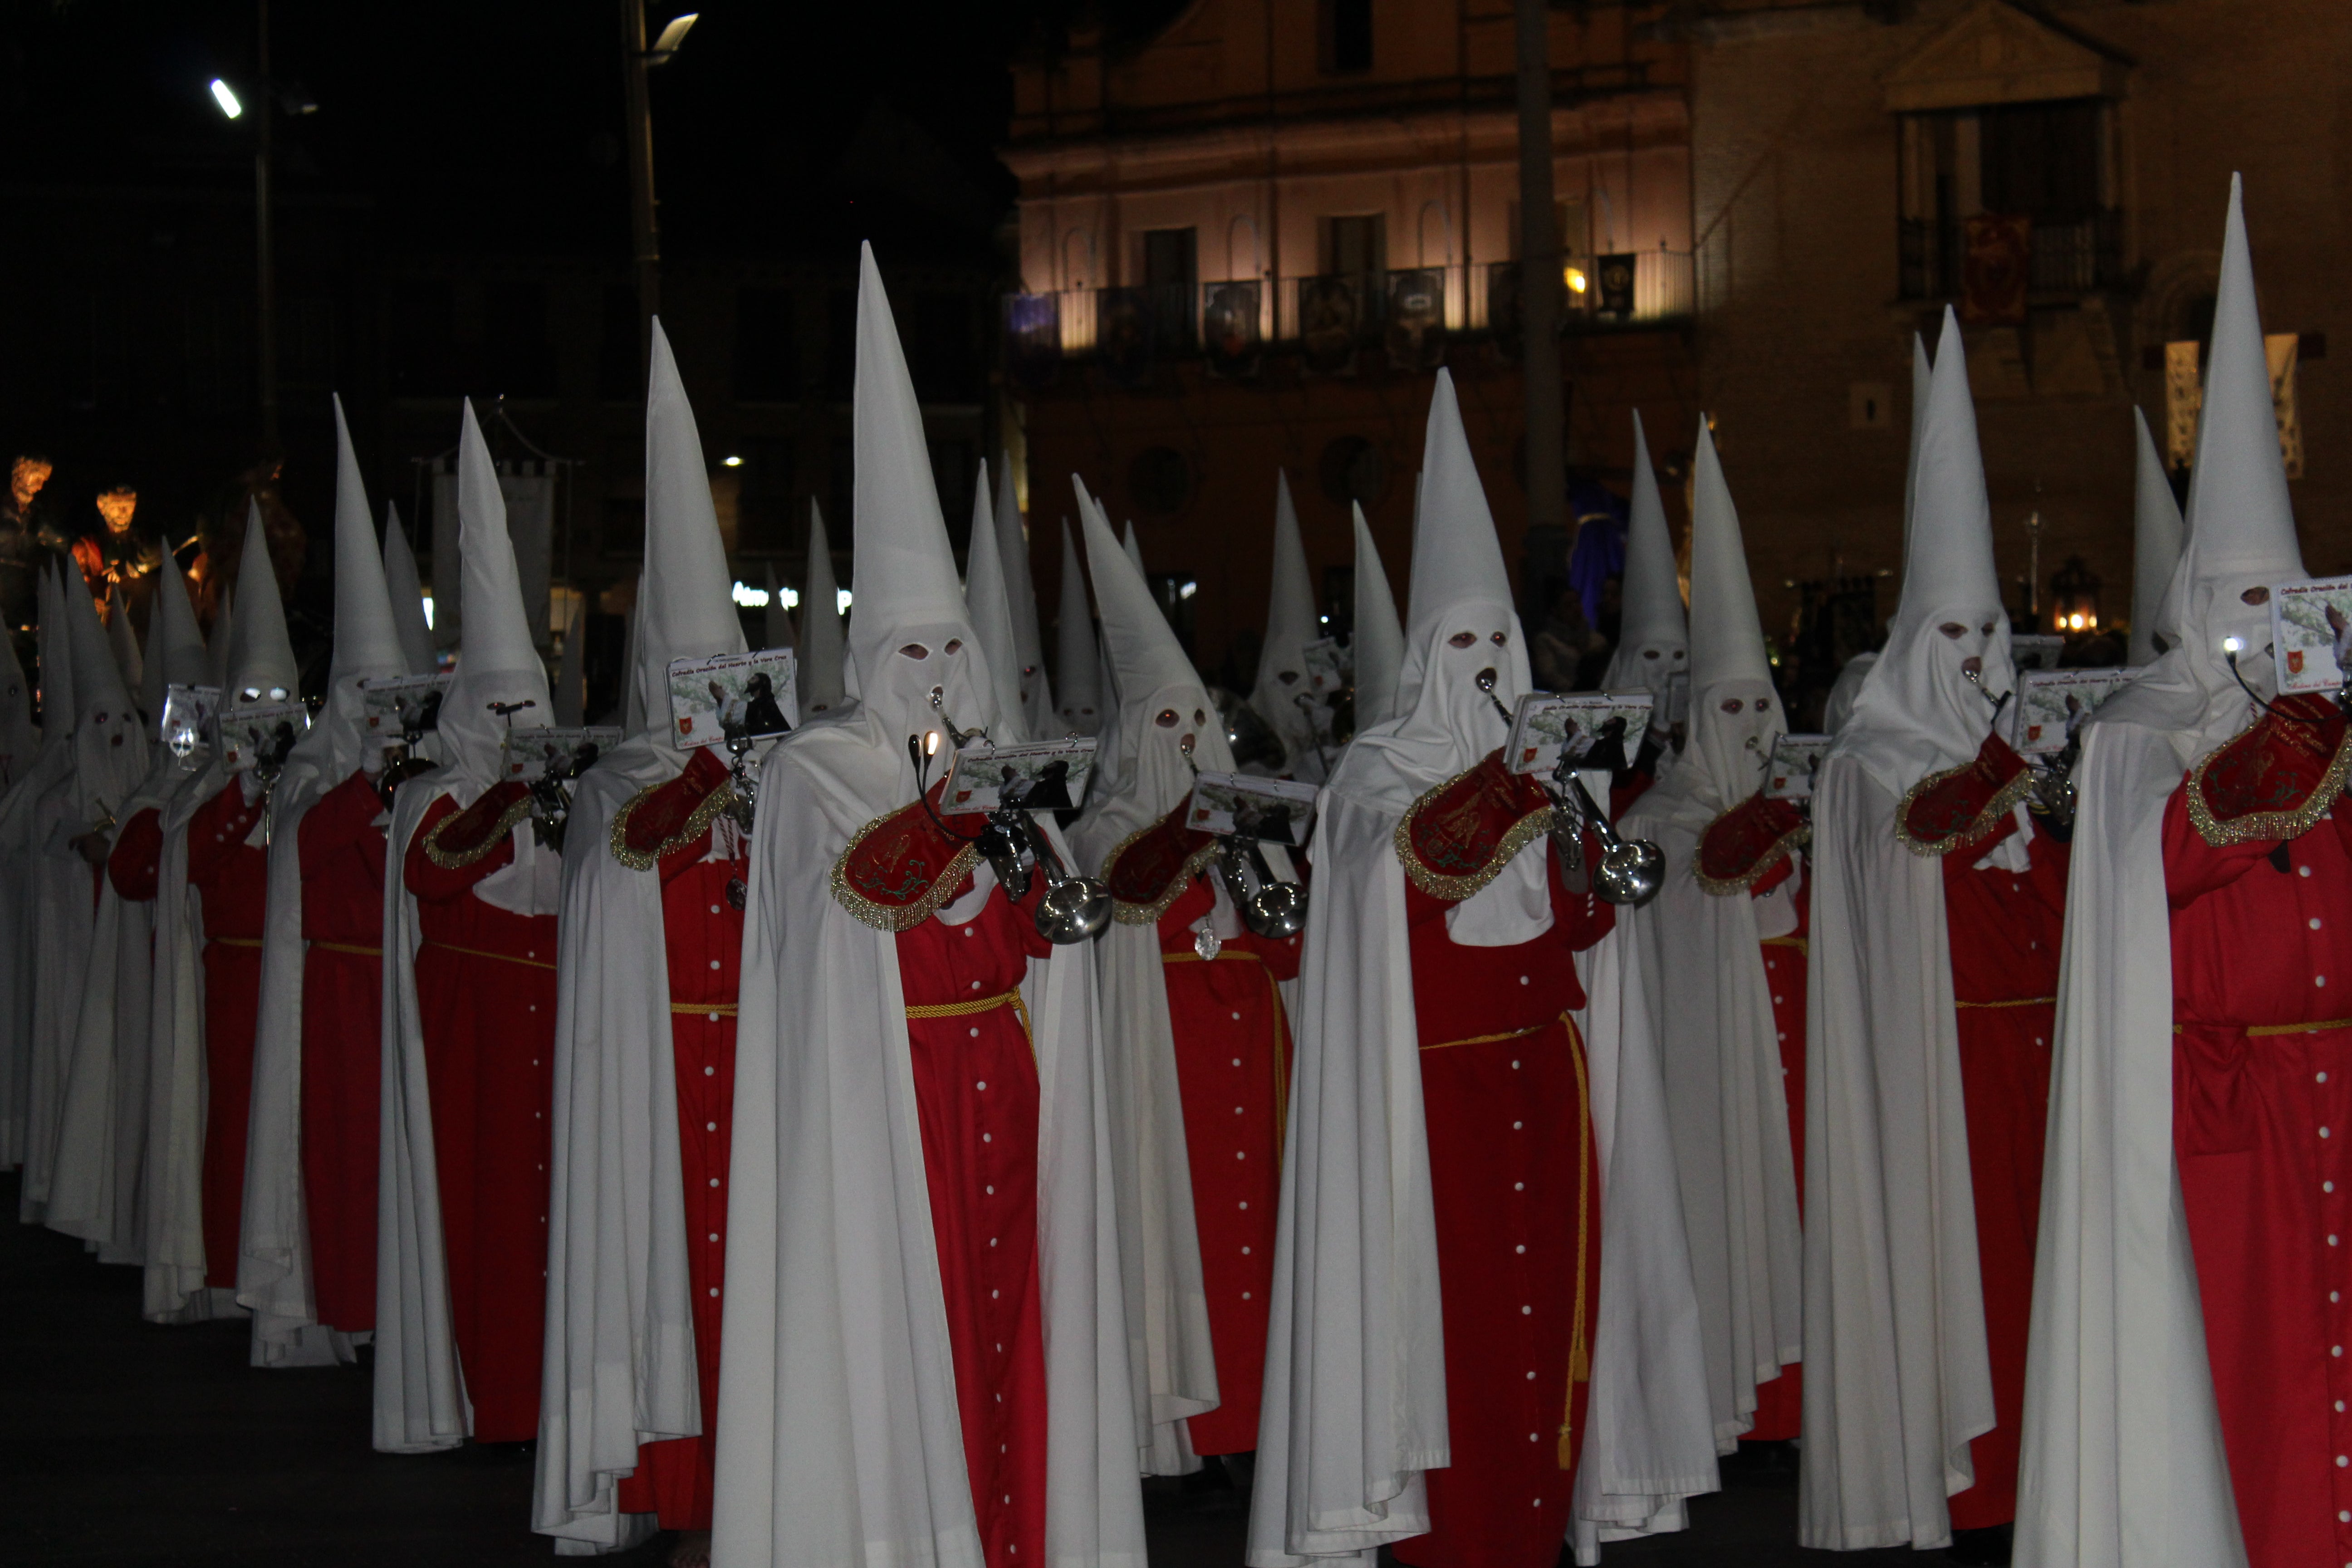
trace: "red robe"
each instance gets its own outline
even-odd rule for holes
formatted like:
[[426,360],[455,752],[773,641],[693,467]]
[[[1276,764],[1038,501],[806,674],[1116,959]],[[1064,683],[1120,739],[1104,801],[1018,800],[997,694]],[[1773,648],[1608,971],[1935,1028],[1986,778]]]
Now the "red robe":
[[1037,1218],[1039,1085],[1024,1016],[1014,1001],[1029,959],[1052,953],[1024,908],[992,889],[981,913],[961,927],[929,919],[896,935],[927,1180],[971,1490],[982,1545],[989,1568],[1016,1568],[1045,1562],[1046,1389],[1042,1328]]
[[247,841],[263,818],[264,800],[247,803],[239,776],[198,809],[187,825],[187,881],[201,896],[205,942],[203,950],[206,1127],[203,1170],[202,1221],[208,1287],[232,1289],[236,1286],[267,891],[267,850]]
[[[618,1509],[625,1513],[655,1512],[665,1529],[708,1531],[712,1525],[724,1257],[743,916],[727,894],[730,881],[749,879],[748,844],[739,834],[727,836],[736,858],[712,858],[714,831],[709,828],[659,858],[688,1261],[703,1435],[640,1446],[638,1469],[618,1486]],[[696,750],[685,774],[640,796],[678,795],[686,815],[727,775],[710,749]]]
[[2174,1138],[2224,1440],[2241,1527],[2252,1568],[2326,1568],[2352,1560],[2352,1379],[2344,1352],[2352,1286],[2352,1171],[2343,1154],[2352,1129],[2352,999],[2339,994],[2352,986],[2352,818],[2341,802],[2301,837],[2210,847],[2190,823],[2182,788],[2168,803],[2164,828],[2174,996]]
[[[1797,927],[1786,935],[1762,939],[1760,946],[1770,988],[1789,1121],[1797,1194],[1801,1208],[1804,1191],[1803,1139],[1810,881],[1793,895]],[[1802,1406],[1801,1365],[1784,1365],[1779,1376],[1759,1384],[1753,1424],[1746,1438],[1757,1441],[1787,1440],[1800,1436]],[[1759,880],[1749,894],[1759,897],[1785,881],[1794,869],[1793,856],[1785,867]]]
[[1269,1310],[1289,1068],[1289,1037],[1276,983],[1297,977],[1300,940],[1269,941],[1244,932],[1223,942],[1213,962],[1201,962],[1192,926],[1212,910],[1215,895],[1203,873],[1160,915],[1158,924],[1185,1131],[1195,1219],[1220,1400],[1217,1408],[1187,1422],[1192,1447],[1202,1456],[1253,1451],[1256,1446]]
[[2002,831],[1943,857],[1945,897],[1980,1275],[1996,1426],[1969,1445],[1976,1483],[1948,1500],[1955,1530],[1987,1528],[2015,1518],[2020,1438],[2059,964],[2064,914],[2067,849],[2043,833],[2033,833],[2027,871],[1975,870],[1974,864],[2015,828],[2006,825]]
[[[421,942],[415,970],[455,1335],[477,1442],[525,1441],[537,1436],[544,1324],[557,922],[552,915],[524,917],[482,901],[472,889],[514,858],[510,834],[501,833],[481,858],[451,868],[435,864],[425,844],[455,805],[446,795],[429,805],[404,857],[404,886],[417,899]],[[467,814],[476,828],[493,822],[523,786],[494,785]],[[470,853],[487,834],[452,829],[442,847]]]
[[1432,1531],[1394,1543],[1395,1559],[1414,1568],[1553,1568],[1569,1529],[1575,1466],[1581,1444],[1600,1278],[1601,1194],[1583,1043],[1568,1015],[1586,1001],[1570,958],[1613,927],[1613,908],[1565,891],[1541,842],[1523,852],[1544,855],[1555,924],[1534,941],[1508,948],[1468,947],[1451,941],[1444,919],[1453,903],[1408,880],[1406,898],[1438,1256],[1451,1466],[1426,1472]]
[[320,1321],[348,1333],[373,1330],[375,1311],[379,1119],[383,1056],[381,994],[385,834],[376,822],[384,809],[372,779],[356,772],[313,804],[298,823],[304,957],[301,1044],[301,1159],[316,1311]]

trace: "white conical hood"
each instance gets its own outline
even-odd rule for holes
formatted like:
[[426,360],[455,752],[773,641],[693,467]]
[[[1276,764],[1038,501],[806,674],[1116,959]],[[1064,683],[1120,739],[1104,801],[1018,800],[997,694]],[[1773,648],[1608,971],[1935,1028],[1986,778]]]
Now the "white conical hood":
[[1911,416],[1903,503],[1904,544],[1907,552],[1921,442],[1932,387],[1932,367],[1923,337],[1916,331],[1913,335]]
[[588,613],[585,596],[576,602],[563,627],[563,647],[552,690],[555,723],[569,727],[584,725],[586,691],[584,641]]
[[1626,558],[1621,595],[1622,620],[1617,646],[1603,679],[1604,689],[1613,691],[1649,690],[1663,694],[1667,676],[1686,668],[1689,639],[1672,539],[1638,411],[1633,415],[1634,460]]
[[222,698],[225,707],[290,700],[298,694],[299,668],[290,646],[261,513],[257,501],[250,504],[236,583],[235,616],[227,641],[226,686]]
[[94,605],[76,573],[68,580],[64,606],[73,675],[73,746],[81,824],[94,824],[121,805],[146,773],[145,731]]
[[1697,764],[1675,769],[1669,781],[1692,773],[1685,794],[1703,796],[1717,810],[1751,795],[1762,780],[1774,742],[1787,728],[1774,688],[1738,515],[1704,416],[1696,447],[1691,575],[1691,701],[1685,757]]
[[1320,783],[1325,766],[1316,742],[1313,719],[1298,700],[1310,692],[1304,647],[1323,635],[1297,518],[1286,475],[1278,469],[1268,612],[1251,703],[1284,744],[1294,776]]
[[206,682],[210,661],[205,638],[198,626],[184,574],[167,559],[151,602],[151,622],[148,646],[143,661],[142,704],[151,721],[159,720],[168,685],[195,686]]
[[[507,529],[505,506],[498,476],[469,400],[463,403],[457,479],[463,637],[453,683],[442,707],[438,728],[446,776],[478,792],[499,779],[504,732],[509,728],[550,724],[554,717],[546,671],[533,642],[522,601],[520,577]],[[250,616],[240,603],[239,630]]]
[[430,626],[425,618],[421,582],[415,558],[394,505],[387,500],[382,562],[386,594],[393,611],[394,626],[401,646],[405,672],[412,675],[431,673],[436,668]]
[[2182,552],[2184,529],[2180,510],[2142,412],[2134,406],[2136,443],[2134,592],[2127,664],[2144,666],[2158,657],[2159,634],[2167,647],[2179,641],[2179,627],[2159,626],[2167,593]]
[[[1401,812],[1423,791],[1474,766],[1507,739],[1507,725],[1494,705],[1508,710],[1529,687],[1528,658],[1493,519],[1472,458],[1450,373],[1438,371],[1427,423],[1419,510],[1410,574],[1410,605],[1395,720],[1357,733],[1329,786],[1380,810]],[[1479,689],[1478,676],[1493,671],[1493,699]],[[1540,862],[1528,858],[1536,881],[1540,883]]]
[[1003,733],[991,736],[1001,744],[1027,736],[1021,696],[1020,658],[1013,630],[1013,615],[992,508],[987,468],[983,460],[975,490],[965,588],[968,613],[991,672]]
[[68,748],[76,726],[71,638],[68,635],[61,567],[41,571],[37,584],[37,634],[43,741],[47,746]]
[[[1149,577],[1138,533],[1130,520],[1125,524],[1121,545],[1123,552],[1136,570],[1139,576],[1148,583]],[[1089,547],[1089,560],[1092,554]]]
[[995,517],[1001,559],[1010,598],[1015,643],[1022,664],[1019,673],[1028,734],[1039,738],[1055,731],[1055,709],[1045,660],[1039,615],[1025,526],[1020,511],[1009,454],[1004,454],[998,476]]
[[911,629],[967,626],[962,596],[930,467],[925,430],[886,292],[869,245],[861,247],[854,419],[856,600],[848,637],[850,664],[862,701],[871,700],[868,689]]
[[[1100,690],[1100,667],[1081,565],[1068,521],[1064,520],[1062,536],[1062,576],[1057,632],[1057,664],[1055,686],[1059,701],[1059,719],[1064,729],[1083,735],[1097,735],[1104,721],[1107,694]],[[1086,492],[1074,474],[1081,497]]]
[[[1080,487],[1080,510],[1091,580],[1101,620],[1103,650],[1122,697],[1115,723],[1105,726],[1106,744],[1118,747],[1094,787],[1090,805],[1072,833],[1073,844],[1090,870],[1127,836],[1162,818],[1190,793],[1193,769],[1230,773],[1234,768],[1223,725],[1196,670],[1156,601],[1146,578],[1112,532],[1103,511]],[[1192,751],[1189,763],[1184,752],[1188,738]]]
[[1360,503],[1351,506],[1355,542],[1353,661],[1355,729],[1361,731],[1386,721],[1396,713],[1398,680],[1403,658],[1404,638],[1391,585]]
[[2243,725],[2249,706],[2228,665],[2227,644],[2237,641],[2239,670],[2254,691],[2274,692],[2268,595],[2250,606],[2245,593],[2305,576],[2281,453],[2238,180],[2233,175],[2186,522],[2186,545],[2155,625],[2177,624],[2182,642],[2100,710],[2097,721],[2127,721],[2198,734],[2200,750],[2226,739]]
[[406,672],[408,659],[400,637],[362,478],[339,396],[333,400],[338,447],[333,644],[330,679],[331,686],[367,678],[394,677]]
[[784,604],[773,560],[765,563],[765,583],[767,601],[763,610],[763,647],[770,648],[791,648],[796,646],[791,619]]
[[105,628],[110,655],[127,692],[139,693],[145,685],[142,652],[121,590],[118,584],[109,588]]
[[[1963,346],[1956,317],[1948,308],[1933,369],[1914,483],[1915,500],[1901,595],[1885,648],[1866,679],[1851,720],[1838,736],[1838,752],[1861,757],[1884,786],[1898,795],[1928,772],[1958,764],[1974,756],[1990,729],[1992,710],[1984,693],[2005,694],[2014,685],[2008,629],[1993,562],[1990,510]],[[1964,662],[1981,659],[1981,691],[1964,677]],[[1939,630],[1947,623],[1961,628],[1955,637]]]
[[698,431],[666,335],[656,318],[652,328],[646,455],[646,519],[645,565],[638,594],[639,641],[633,676],[647,733],[662,752],[672,752],[667,670],[672,660],[746,652],[747,646],[731,595],[732,578],[729,572]]
[[817,502],[812,498],[807,563],[800,604],[799,670],[803,711],[814,714],[840,708],[845,700],[845,639],[828,533]]

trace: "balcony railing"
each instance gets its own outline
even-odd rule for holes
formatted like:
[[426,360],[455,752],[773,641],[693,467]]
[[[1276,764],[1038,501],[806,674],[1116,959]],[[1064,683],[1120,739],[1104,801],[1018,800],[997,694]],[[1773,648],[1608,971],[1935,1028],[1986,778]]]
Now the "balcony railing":
[[[1007,362],[1016,380],[1041,385],[1066,359],[1094,359],[1116,381],[1140,382],[1159,362],[1198,358],[1217,374],[1252,374],[1270,346],[1298,353],[1310,370],[1338,374],[1355,368],[1365,353],[1383,354],[1392,369],[1434,369],[1455,337],[1491,337],[1511,355],[1518,353],[1520,267],[1513,261],[1286,278],[1009,295],[1002,300]],[[1654,327],[1686,320],[1696,307],[1692,255],[1661,249],[1584,258],[1562,273],[1562,332],[1578,333]]]

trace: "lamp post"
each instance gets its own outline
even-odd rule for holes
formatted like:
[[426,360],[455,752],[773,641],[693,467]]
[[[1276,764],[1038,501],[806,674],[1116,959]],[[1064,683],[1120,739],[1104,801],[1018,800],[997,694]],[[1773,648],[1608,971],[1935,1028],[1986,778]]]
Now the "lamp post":
[[[278,439],[278,396],[271,209],[272,122],[269,101],[274,89],[270,73],[268,0],[257,0],[257,30],[255,142],[255,187],[257,261],[257,391],[262,447],[274,456]],[[245,104],[226,79],[214,79],[208,88],[223,115],[233,121],[243,117]]]
[[647,76],[647,69],[667,63],[676,54],[699,13],[684,14],[667,24],[649,50],[646,45],[643,0],[620,0],[627,122],[626,132],[631,179],[633,248],[640,310],[641,365],[649,364],[651,321],[659,310],[659,251]]

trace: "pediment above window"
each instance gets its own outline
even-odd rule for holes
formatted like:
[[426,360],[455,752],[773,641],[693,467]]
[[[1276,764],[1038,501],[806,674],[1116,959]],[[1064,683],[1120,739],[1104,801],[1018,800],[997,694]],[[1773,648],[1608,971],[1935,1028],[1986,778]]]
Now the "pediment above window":
[[1885,78],[1885,107],[1890,112],[1911,113],[1994,105],[2123,96],[2133,62],[2124,54],[2084,35],[2029,15],[2000,0],[1980,0],[1928,40]]

